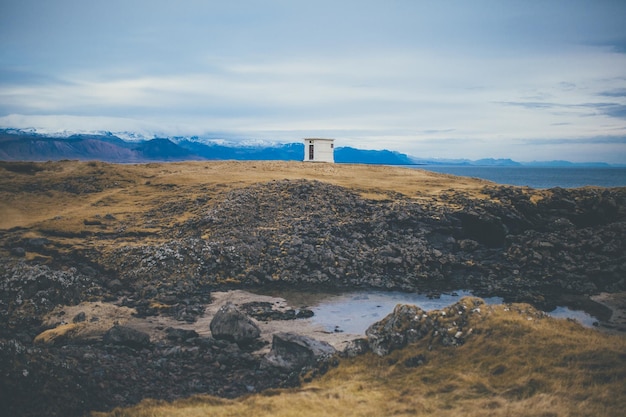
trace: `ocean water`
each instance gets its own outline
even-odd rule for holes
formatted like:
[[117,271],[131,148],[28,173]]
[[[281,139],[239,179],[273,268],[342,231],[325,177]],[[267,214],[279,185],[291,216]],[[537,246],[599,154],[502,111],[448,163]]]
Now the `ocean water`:
[[558,187],[565,188],[574,188],[586,186],[617,187],[626,187],[626,168],[606,167],[531,167],[525,166],[507,167],[485,166],[463,166],[415,165],[414,168],[460,176],[480,178],[504,185],[528,186],[541,189]]

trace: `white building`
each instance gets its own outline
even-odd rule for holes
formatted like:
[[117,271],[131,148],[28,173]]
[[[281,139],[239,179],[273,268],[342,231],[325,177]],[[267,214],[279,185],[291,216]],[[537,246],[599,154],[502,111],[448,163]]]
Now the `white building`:
[[311,138],[307,138],[303,140],[305,145],[304,152],[304,162],[327,162],[334,163],[334,139]]

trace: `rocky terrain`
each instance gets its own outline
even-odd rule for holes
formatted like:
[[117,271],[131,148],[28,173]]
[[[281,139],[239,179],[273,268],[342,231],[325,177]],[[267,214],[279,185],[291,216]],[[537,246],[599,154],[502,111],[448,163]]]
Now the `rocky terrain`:
[[[2,403],[20,415],[76,415],[131,404],[148,397],[175,399],[199,392],[232,397],[267,388],[297,384],[304,368],[318,368],[317,358],[310,365],[276,366],[289,356],[279,347],[295,336],[286,336],[275,344],[284,357],[267,361],[268,341],[256,338],[216,337],[211,332],[188,329],[204,317],[214,292],[228,289],[279,286],[294,288],[377,288],[434,293],[463,288],[482,296],[502,296],[506,302],[523,301],[545,309],[564,301],[595,307],[597,316],[609,319],[610,313],[588,297],[602,293],[626,292],[626,190],[597,188],[536,190],[473,182],[409,170],[354,167],[356,174],[349,174],[350,166],[261,165],[218,166],[182,165],[116,166],[99,163],[60,163],[52,164],[3,163],[0,190],[4,218],[0,238],[0,360]],[[285,314],[260,303],[236,306],[259,321],[298,320],[296,311]],[[70,307],[86,302],[114,306],[117,318],[90,310],[69,314]],[[145,331],[135,320],[165,317],[176,325]],[[316,346],[314,351],[329,352],[311,341],[298,340],[295,348]],[[403,175],[409,176],[395,188],[388,186]],[[241,167],[251,168],[246,179]]]

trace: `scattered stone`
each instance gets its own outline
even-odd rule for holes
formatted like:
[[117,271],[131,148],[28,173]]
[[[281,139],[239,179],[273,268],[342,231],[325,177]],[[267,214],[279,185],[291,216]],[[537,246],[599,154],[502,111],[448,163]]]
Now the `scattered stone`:
[[13,247],[15,248],[11,248],[11,253],[13,256],[20,257],[24,257],[26,254],[26,252],[24,248],[20,247]]
[[177,341],[184,341],[195,338],[199,337],[199,334],[194,330],[190,330],[177,328],[167,327],[165,331],[167,339]]
[[86,313],[84,312],[80,312],[74,316],[72,320],[73,323],[78,323],[86,321]]
[[246,313],[258,320],[264,321],[275,320],[292,320],[298,317],[295,310],[291,309],[284,311],[274,309],[272,303],[256,301],[246,303],[241,306]]
[[103,338],[103,343],[106,344],[127,346],[136,349],[142,349],[150,346],[150,339],[149,335],[141,331],[126,326],[116,325],[106,332]]
[[312,310],[306,309],[301,309],[297,312],[296,317],[296,318],[300,319],[301,318],[305,318],[303,319],[309,318],[314,316],[314,312]]
[[404,366],[408,368],[414,368],[422,365],[426,363],[426,357],[422,354],[418,354],[418,355],[407,358],[404,362]]
[[120,290],[123,286],[123,285],[120,280],[116,279],[113,279],[106,284],[109,289],[114,292],[116,292]]
[[343,356],[352,358],[360,355],[365,353],[369,351],[369,341],[365,338],[358,338],[360,339],[355,339],[348,342],[342,353]]
[[210,324],[210,329],[214,338],[218,339],[222,339],[235,342],[241,344],[251,343],[252,341],[260,336],[260,329],[257,324],[252,321],[248,316],[243,313],[233,304],[229,302],[220,308],[213,318]]
[[313,368],[317,366],[334,355],[336,351],[330,344],[309,337],[287,332],[282,332],[274,334],[270,353],[266,356],[265,361],[267,365],[280,368],[292,370],[302,370],[306,368]]

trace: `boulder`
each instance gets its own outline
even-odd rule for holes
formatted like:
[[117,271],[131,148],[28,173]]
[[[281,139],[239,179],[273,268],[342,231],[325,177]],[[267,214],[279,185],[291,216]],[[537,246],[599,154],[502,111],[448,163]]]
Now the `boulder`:
[[265,359],[266,364],[275,367],[291,370],[302,370],[306,368],[314,368],[334,355],[336,351],[330,344],[305,336],[293,333],[284,332],[274,334],[271,350]]
[[427,334],[432,328],[432,323],[426,312],[420,308],[414,305],[406,305],[398,304],[394,309],[394,311],[382,320],[371,325],[366,331],[370,349],[379,356],[383,356],[388,354],[392,351],[403,347],[409,343],[416,341]]
[[125,326],[115,325],[104,334],[103,341],[106,344],[129,346],[134,349],[139,349],[147,347],[150,345],[150,338],[148,334],[138,330]]
[[256,323],[241,311],[233,304],[228,302],[219,309],[210,323],[210,329],[215,339],[222,339],[242,344],[248,344],[260,336],[260,329]]
[[438,344],[444,346],[458,346],[464,344],[466,337],[472,333],[472,329],[467,327],[469,316],[473,314],[480,314],[480,307],[484,305],[483,299],[474,297],[464,297],[458,302],[444,309],[427,312],[416,306],[399,304],[395,307],[393,312],[382,320],[371,325],[366,331],[370,350],[380,356],[384,356],[395,350],[428,336],[430,341],[431,345]]

